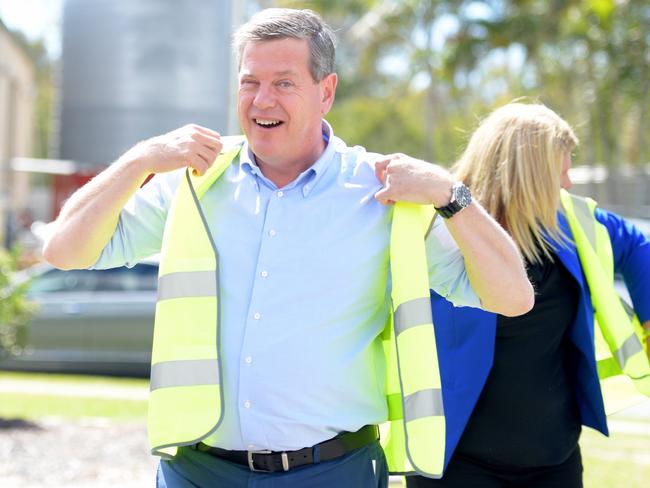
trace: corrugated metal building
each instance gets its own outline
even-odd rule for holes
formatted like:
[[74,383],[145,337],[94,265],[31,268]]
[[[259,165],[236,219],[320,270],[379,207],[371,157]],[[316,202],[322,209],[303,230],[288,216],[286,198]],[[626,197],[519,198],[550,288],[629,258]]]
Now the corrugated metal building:
[[231,75],[232,67],[230,41],[233,19],[232,2],[221,0],[66,0],[63,12],[62,72],[59,158],[85,163],[106,163],[114,160],[137,141],[162,133],[191,122],[207,126],[223,133],[227,132],[231,98]]

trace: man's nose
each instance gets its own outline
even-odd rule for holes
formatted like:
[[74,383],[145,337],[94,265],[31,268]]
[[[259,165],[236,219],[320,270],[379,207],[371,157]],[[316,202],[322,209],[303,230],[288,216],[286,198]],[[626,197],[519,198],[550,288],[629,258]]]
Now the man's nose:
[[256,108],[262,109],[266,109],[271,108],[275,105],[276,101],[271,87],[267,85],[260,85],[253,102]]

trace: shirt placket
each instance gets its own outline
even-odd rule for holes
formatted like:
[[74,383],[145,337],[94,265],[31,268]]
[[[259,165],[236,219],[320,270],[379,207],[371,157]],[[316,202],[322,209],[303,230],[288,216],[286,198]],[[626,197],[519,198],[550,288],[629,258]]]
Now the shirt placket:
[[273,311],[266,308],[271,301],[269,297],[273,290],[273,264],[287,242],[281,224],[286,218],[286,208],[287,190],[274,190],[268,202],[256,267],[240,357],[239,394],[240,427],[243,441],[249,450],[259,449],[265,442],[265,427],[258,421],[259,417],[256,410],[260,399],[260,388],[254,388],[259,383],[255,377],[260,368],[268,368],[273,365],[263,363],[254,353],[262,348],[264,339],[273,327]]

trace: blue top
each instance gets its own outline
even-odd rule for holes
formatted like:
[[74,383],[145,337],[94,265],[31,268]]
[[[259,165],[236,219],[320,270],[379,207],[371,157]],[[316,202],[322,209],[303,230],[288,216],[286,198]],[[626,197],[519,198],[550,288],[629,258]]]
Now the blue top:
[[[493,363],[497,318],[496,314],[469,307],[455,307],[432,290],[431,299],[442,380],[443,400],[447,423],[445,466],[452,456],[485,383]],[[576,347],[575,369],[573,373],[576,387],[575,396],[581,423],[607,435],[608,431],[598,375],[594,350],[594,313],[586,280],[583,274],[575,246],[570,243],[567,247],[557,246],[556,254],[578,284],[580,295],[577,314],[569,332],[570,339]],[[628,288],[636,313],[642,322],[650,320],[650,241],[636,228],[615,214],[596,208],[595,218],[607,228],[612,244],[615,271],[622,274]],[[567,235],[571,235],[566,218],[558,213],[560,227]]]
[[[227,449],[253,449],[292,450],[316,444],[343,431],[354,431],[366,424],[380,423],[388,419],[384,390],[384,357],[379,336],[387,321],[389,310],[389,240],[391,208],[382,205],[373,197],[381,186],[375,175],[372,162],[377,156],[359,147],[348,147],[324,124],[324,132],[330,139],[322,156],[293,182],[280,189],[262,175],[248,146],[244,146],[240,156],[205,194],[202,204],[220,256],[222,360],[225,398],[223,422],[218,431],[204,442]],[[121,213],[117,230],[94,267],[101,268],[137,263],[138,259],[159,251],[166,214],[183,171],[157,175],[132,198]],[[431,287],[457,304],[479,306],[479,299],[471,289],[465,271],[463,257],[439,218],[427,240]]]

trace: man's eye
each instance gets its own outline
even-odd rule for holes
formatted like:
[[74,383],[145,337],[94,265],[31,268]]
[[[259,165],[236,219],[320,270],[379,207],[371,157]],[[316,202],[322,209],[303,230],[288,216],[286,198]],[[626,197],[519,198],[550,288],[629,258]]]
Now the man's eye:
[[289,88],[293,86],[293,83],[289,81],[281,81],[276,84],[281,88]]

